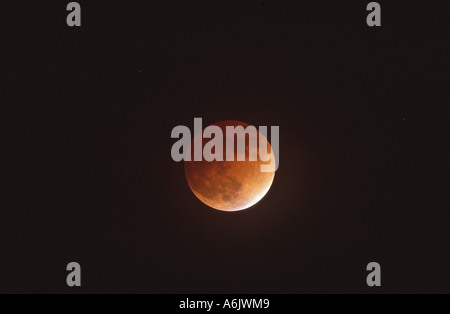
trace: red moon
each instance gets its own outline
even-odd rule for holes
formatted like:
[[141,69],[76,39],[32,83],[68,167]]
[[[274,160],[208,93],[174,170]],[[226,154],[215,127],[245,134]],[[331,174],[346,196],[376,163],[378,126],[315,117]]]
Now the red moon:
[[[264,162],[260,159],[259,151],[257,149],[257,161],[249,161],[249,135],[239,131],[236,137],[245,136],[245,146],[246,157],[245,161],[237,161],[237,151],[236,146],[234,152],[234,161],[185,161],[185,175],[190,188],[195,195],[205,204],[215,209],[223,211],[238,211],[251,207],[260,201],[266,194],[269,190],[274,179],[275,172],[261,172],[261,165],[270,164],[271,160]],[[250,125],[243,122],[227,120],[211,124],[221,128],[223,135],[223,143],[226,144],[226,126],[242,126],[245,128]],[[258,136],[266,139],[268,152],[273,159],[274,157],[270,144],[264,136],[258,131]],[[188,153],[192,153],[194,140],[192,143]],[[207,142],[211,139],[203,139],[203,147]]]

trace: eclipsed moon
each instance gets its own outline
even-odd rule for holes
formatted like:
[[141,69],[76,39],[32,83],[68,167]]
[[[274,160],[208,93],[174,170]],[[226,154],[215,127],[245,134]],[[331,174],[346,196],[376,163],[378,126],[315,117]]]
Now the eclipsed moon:
[[[244,132],[237,132],[235,136],[235,147],[239,137],[245,137],[245,150],[246,156],[245,161],[237,161],[237,151],[236,146],[234,152],[235,156],[234,161],[185,161],[185,175],[190,188],[197,198],[207,205],[215,209],[225,211],[238,211],[251,207],[260,201],[266,194],[269,190],[274,180],[275,172],[261,172],[261,165],[270,164],[271,160],[265,162],[261,161],[258,149],[249,147],[249,135]],[[222,129],[224,146],[226,142],[226,126],[239,126],[248,127],[248,124],[241,122],[228,120],[212,124]],[[270,144],[267,139],[263,134],[257,131],[259,137],[263,137],[267,142],[267,149],[273,161],[274,156]],[[249,149],[257,149],[257,161],[249,161]],[[206,143],[212,139],[203,139],[203,147]],[[194,140],[188,153],[192,153]]]

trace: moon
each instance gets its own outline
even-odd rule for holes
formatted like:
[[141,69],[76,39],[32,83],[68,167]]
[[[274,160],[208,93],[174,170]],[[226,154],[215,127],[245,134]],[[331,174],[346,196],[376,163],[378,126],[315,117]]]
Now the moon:
[[[234,161],[197,161],[184,161],[185,174],[189,187],[198,199],[210,207],[218,210],[230,212],[244,210],[258,203],[266,194],[269,190],[274,180],[275,172],[261,172],[261,165],[267,164],[270,165],[274,160],[274,155],[269,142],[263,134],[258,131],[258,137],[263,137],[267,142],[268,155],[272,158],[266,162],[261,161],[258,148],[249,148],[249,135],[242,132],[238,132],[235,138]],[[223,135],[223,143],[226,144],[226,126],[242,126],[245,128],[250,125],[239,121],[228,120],[211,124],[221,128]],[[245,161],[237,161],[237,152],[236,145],[238,137],[245,137],[245,148],[246,157]],[[248,156],[250,149],[257,149],[257,161],[249,161]],[[212,139],[203,139],[203,147],[206,143]],[[188,153],[191,153],[194,141],[192,141]]]

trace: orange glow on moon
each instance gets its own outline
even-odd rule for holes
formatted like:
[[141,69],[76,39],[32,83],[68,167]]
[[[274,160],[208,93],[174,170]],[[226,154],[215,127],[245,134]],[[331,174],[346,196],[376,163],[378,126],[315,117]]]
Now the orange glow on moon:
[[[215,209],[225,211],[238,211],[251,207],[260,201],[266,194],[269,190],[274,179],[275,172],[261,172],[261,165],[268,164],[272,161],[262,162],[259,157],[259,150],[257,161],[248,161],[249,144],[248,137],[242,132],[235,135],[235,148],[234,152],[235,156],[234,161],[185,161],[185,175],[190,188],[195,195],[205,204]],[[237,161],[237,137],[242,137],[246,136],[246,161]],[[240,125],[246,128],[248,124],[237,121],[221,121],[212,125],[218,126],[222,129],[224,146],[226,142],[226,126],[236,126]],[[273,160],[274,156],[269,142],[266,137],[268,152]],[[191,141],[191,148],[188,153],[193,155],[192,150],[194,141]],[[210,139],[203,139],[203,147]],[[258,136],[266,138],[258,130]]]

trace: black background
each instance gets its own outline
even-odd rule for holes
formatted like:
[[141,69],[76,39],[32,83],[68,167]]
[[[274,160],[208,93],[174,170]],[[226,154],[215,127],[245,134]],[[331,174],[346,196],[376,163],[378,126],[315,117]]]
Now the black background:
[[[366,1],[213,1],[82,1],[82,28],[71,28],[66,25],[66,1],[3,1],[0,5],[0,79],[2,120],[0,226],[0,292],[70,293],[74,292],[117,293],[349,293],[450,292],[450,250],[448,187],[449,84],[448,13],[441,4],[422,1],[382,1],[382,27],[372,29],[366,25]],[[206,207],[192,194],[185,180],[183,164],[173,162],[170,155],[172,128],[180,124],[193,128],[193,117],[202,117],[205,125],[222,120],[235,119],[255,125],[278,125],[280,129],[280,164],[273,186],[265,198],[250,210],[226,214]],[[66,287],[66,265],[74,260],[82,265],[82,288]],[[382,288],[368,288],[366,265],[374,260],[382,265]]]

